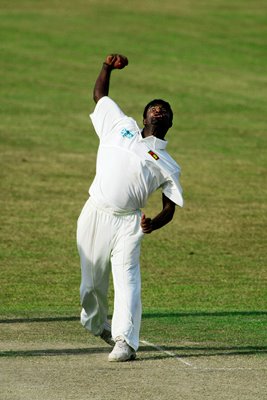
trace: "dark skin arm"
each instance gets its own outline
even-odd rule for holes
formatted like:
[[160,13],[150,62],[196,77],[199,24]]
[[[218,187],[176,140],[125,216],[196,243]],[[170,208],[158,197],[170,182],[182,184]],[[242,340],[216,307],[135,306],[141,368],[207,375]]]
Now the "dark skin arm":
[[162,195],[162,211],[152,219],[151,218],[147,218],[143,213],[141,221],[141,227],[144,233],[148,234],[155,230],[160,228],[162,227],[171,221],[175,212],[175,203],[173,202],[163,194]]
[[110,79],[111,73],[113,69],[123,69],[127,64],[128,66],[128,61],[127,57],[124,56],[119,54],[112,54],[107,56],[105,61],[102,66],[102,68],[96,81],[94,88],[93,94],[93,98],[96,104],[103,96],[108,96],[109,92]]
[[103,63],[103,65],[99,75],[96,81],[93,94],[93,98],[96,104],[102,97],[103,97],[108,95],[109,91],[110,77],[112,69],[113,70],[112,66],[105,63]]

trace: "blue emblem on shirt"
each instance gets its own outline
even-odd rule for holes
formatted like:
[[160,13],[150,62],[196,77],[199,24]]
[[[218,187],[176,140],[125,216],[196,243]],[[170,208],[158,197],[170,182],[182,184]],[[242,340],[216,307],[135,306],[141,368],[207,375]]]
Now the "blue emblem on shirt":
[[130,131],[125,128],[123,128],[120,133],[121,133],[122,137],[130,139],[134,137],[134,133]]

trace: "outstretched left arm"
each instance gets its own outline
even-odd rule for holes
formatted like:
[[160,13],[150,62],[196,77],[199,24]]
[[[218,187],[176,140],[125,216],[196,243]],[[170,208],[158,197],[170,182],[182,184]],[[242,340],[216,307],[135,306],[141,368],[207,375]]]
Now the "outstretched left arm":
[[163,194],[162,195],[162,205],[163,207],[161,212],[152,219],[151,218],[147,218],[143,213],[141,221],[141,227],[144,233],[148,234],[155,230],[160,228],[162,227],[171,221],[175,212],[175,203],[168,198]]

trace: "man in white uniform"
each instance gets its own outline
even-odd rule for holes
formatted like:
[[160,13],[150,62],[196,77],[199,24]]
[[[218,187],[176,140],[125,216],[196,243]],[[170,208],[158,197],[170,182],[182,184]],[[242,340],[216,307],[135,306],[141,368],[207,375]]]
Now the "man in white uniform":
[[[84,207],[78,220],[77,241],[81,264],[81,284],[80,291],[82,308],[81,315],[81,322],[84,327],[110,344],[115,346],[109,356],[109,361],[123,361],[135,359],[139,343],[139,335],[141,319],[141,289],[139,257],[141,240],[144,234],[148,234],[170,222],[173,217],[176,205],[183,206],[182,190],[179,183],[180,168],[165,150],[167,143],[164,138],[168,130],[172,125],[172,111],[169,104],[162,100],[155,100],[148,104],[144,111],[144,128],[141,130],[133,119],[125,115],[115,102],[108,97],[111,72],[120,60],[128,60],[122,56],[115,54],[107,57],[98,77],[94,89],[95,110],[90,117],[100,141],[97,159],[96,175],[89,191],[90,196]],[[159,188],[162,190],[162,211],[152,219],[142,215],[140,209],[144,207],[150,194]],[[114,309],[111,327],[107,320],[108,310],[107,299],[109,276],[112,269],[114,289]]]

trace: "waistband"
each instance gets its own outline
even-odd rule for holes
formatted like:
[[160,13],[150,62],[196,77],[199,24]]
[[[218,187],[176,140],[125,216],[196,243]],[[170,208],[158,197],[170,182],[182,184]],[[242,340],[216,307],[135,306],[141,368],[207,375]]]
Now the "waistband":
[[88,200],[89,204],[93,206],[95,208],[109,214],[114,215],[123,216],[137,214],[141,214],[141,210],[140,209],[130,210],[116,210],[111,207],[104,205],[100,204],[94,199],[90,196]]

